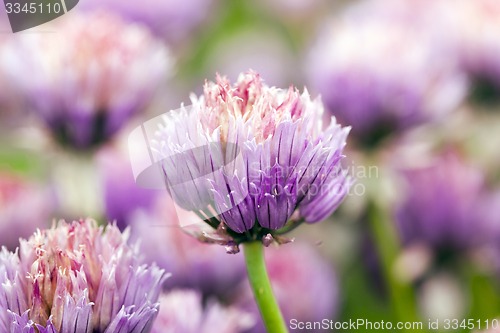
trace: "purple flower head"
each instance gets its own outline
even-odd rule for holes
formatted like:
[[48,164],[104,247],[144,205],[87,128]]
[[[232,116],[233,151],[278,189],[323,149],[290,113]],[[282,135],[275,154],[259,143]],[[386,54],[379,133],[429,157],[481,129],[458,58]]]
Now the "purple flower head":
[[483,175],[479,169],[465,163],[456,153],[448,152],[424,162],[418,166],[402,170],[403,179],[405,180],[406,190],[396,211],[396,218],[403,240],[406,244],[413,243],[423,243],[437,250],[460,250],[487,243],[494,226],[491,213],[496,215],[490,206],[493,198],[492,194],[486,192]]
[[49,128],[54,136],[61,144],[80,149],[91,148],[108,140],[134,115],[145,108],[160,82],[167,75],[169,66],[169,56],[167,50],[160,42],[153,38],[145,28],[137,25],[128,25],[112,15],[100,13],[85,15],[74,13],[67,19],[57,20],[59,24],[51,26],[55,33],[24,34],[13,40],[5,51],[4,60],[8,65],[13,82],[21,91],[37,114]]
[[[339,291],[336,276],[330,264],[320,256],[314,248],[303,243],[297,243],[291,246],[270,247],[266,253],[266,263],[272,286],[286,322],[295,319],[299,321],[320,321],[325,318],[334,319],[339,299]],[[235,294],[235,304],[256,314],[260,318],[248,281],[244,281]],[[266,333],[262,321],[249,332],[256,333]]]
[[241,332],[253,326],[255,322],[254,316],[238,309],[231,307],[225,307],[214,301],[209,300],[204,307],[203,304],[202,295],[193,290],[175,290],[160,296],[160,309],[158,317],[153,326],[152,333],[211,333],[215,332],[220,333],[236,333]]
[[[400,4],[397,10],[389,6],[383,6],[387,1],[362,3],[372,11],[365,10],[362,5],[355,8],[324,27],[308,59],[309,75],[312,86],[323,96],[326,105],[340,120],[353,127],[353,134],[359,142],[365,145],[372,145],[388,135],[427,121],[433,120],[450,111],[464,98],[466,91],[466,81],[463,75],[457,70],[458,66],[447,54],[426,29],[416,27],[416,22],[407,22]],[[384,13],[384,7],[391,12]],[[413,2],[404,1],[408,5]],[[378,7],[373,4],[382,4]]]
[[76,332],[82,333],[149,332],[158,311],[158,298],[165,275],[163,271],[154,266],[148,267],[139,263],[137,247],[132,247],[127,244],[128,233],[121,234],[115,226],[97,227],[94,221],[89,220],[80,222],[66,223],[62,222],[50,229],[36,232],[29,240],[21,240],[19,249],[15,252],[8,252],[4,247],[0,254],[0,332],[21,333],[53,333]]
[[159,37],[161,37],[172,43],[176,43],[184,41],[191,31],[195,28],[204,20],[208,18],[208,14],[214,2],[213,0],[191,0],[187,1],[177,0],[147,0],[139,2],[133,1],[109,0],[87,0],[79,3],[78,8],[85,11],[104,10],[119,15],[126,20],[143,24]]
[[270,233],[275,234],[286,226],[303,222],[313,223],[323,220],[335,210],[345,197],[351,182],[340,164],[349,128],[342,128],[333,118],[327,127],[323,128],[321,119],[323,107],[319,99],[311,100],[307,91],[301,94],[292,87],[287,90],[266,86],[256,72],[249,72],[241,75],[234,86],[224,77],[218,77],[216,82],[206,82],[202,97],[192,97],[192,106],[167,113],[152,145],[156,158],[160,161],[167,186],[176,203],[183,208],[198,212],[218,232],[213,240],[228,245],[258,239]]
[[12,174],[6,173],[0,173],[0,247],[4,246],[13,251],[19,245],[19,238],[24,238],[29,236],[38,228],[43,228],[49,225],[47,221],[50,221],[50,212],[55,208],[56,202],[54,195],[47,189],[38,184],[30,182]]

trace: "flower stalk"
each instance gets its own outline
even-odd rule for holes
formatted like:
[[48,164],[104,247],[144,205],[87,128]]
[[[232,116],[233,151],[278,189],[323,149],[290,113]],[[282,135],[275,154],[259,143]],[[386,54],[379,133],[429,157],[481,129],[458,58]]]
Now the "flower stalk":
[[273,292],[265,264],[264,257],[264,247],[261,242],[256,241],[244,243],[244,251],[245,259],[249,281],[258,307],[262,317],[265,327],[268,332],[277,333],[288,332],[285,322]]
[[[382,265],[383,271],[389,292],[392,307],[399,321],[404,322],[415,322],[419,320],[415,304],[415,297],[414,292],[410,284],[396,277],[393,269],[397,255],[400,251],[397,236],[391,225],[388,221],[390,218],[379,205],[375,200],[370,203],[368,208],[370,224]],[[404,332],[411,333],[415,333],[414,329],[405,329]]]
[[77,153],[67,150],[60,150],[54,157],[55,163],[53,169],[52,177],[57,190],[57,197],[60,202],[60,213],[66,216],[99,216],[103,210],[103,198],[95,193],[102,193],[102,185],[98,172],[96,172],[96,164],[91,152],[83,152]]

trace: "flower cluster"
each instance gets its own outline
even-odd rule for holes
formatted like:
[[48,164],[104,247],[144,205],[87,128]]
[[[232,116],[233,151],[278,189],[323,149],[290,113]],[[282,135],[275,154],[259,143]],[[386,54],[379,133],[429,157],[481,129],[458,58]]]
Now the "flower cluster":
[[350,128],[343,128],[332,118],[330,125],[323,129],[322,120],[323,107],[319,99],[311,100],[307,91],[301,94],[294,88],[284,90],[265,85],[259,75],[253,72],[241,75],[234,87],[225,77],[218,77],[216,82],[206,82],[201,98],[192,97],[192,106],[167,113],[152,145],[157,159],[161,163],[167,186],[176,203],[185,209],[199,212],[212,227],[218,229],[218,235],[209,240],[236,245],[242,242],[269,236],[284,228],[293,216],[291,223],[318,222],[329,216],[345,198],[351,182],[341,167],[342,151]]
[[132,247],[127,244],[128,233],[122,234],[115,226],[99,227],[91,220],[70,223],[62,222],[50,229],[36,232],[29,240],[21,240],[19,251],[9,253],[4,247],[0,254],[0,328],[2,332],[19,333],[25,332],[50,333],[76,332],[81,333],[148,332],[158,311],[158,299],[162,283],[166,276],[163,271],[155,266],[148,267],[140,264],[137,247]]

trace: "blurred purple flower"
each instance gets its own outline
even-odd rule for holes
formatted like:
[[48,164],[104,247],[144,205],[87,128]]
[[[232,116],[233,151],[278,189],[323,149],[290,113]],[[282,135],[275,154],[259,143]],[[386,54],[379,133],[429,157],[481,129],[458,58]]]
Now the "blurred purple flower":
[[151,326],[158,311],[158,299],[162,284],[166,276],[162,270],[154,266],[148,267],[139,263],[137,247],[127,245],[127,233],[122,234],[115,226],[97,227],[94,221],[88,220],[79,222],[67,223],[61,222],[53,228],[37,232],[28,240],[21,240],[19,252],[8,252],[4,247],[0,254],[0,327],[2,332],[19,333],[59,333],[67,332],[90,333],[119,332],[129,333],[136,332],[150,332]]
[[153,326],[152,333],[237,333],[253,326],[255,322],[254,317],[250,314],[232,307],[225,307],[214,301],[210,301],[203,307],[202,295],[193,290],[175,290],[160,296],[160,310],[157,318]]
[[80,2],[78,8],[86,11],[103,9],[111,13],[118,14],[126,20],[140,23],[145,25],[153,32],[160,37],[165,38],[170,42],[182,42],[194,28],[195,28],[204,20],[208,18],[208,14],[214,2],[213,0],[191,0],[187,1],[177,0],[148,0],[139,2],[133,1],[109,0],[89,0]]
[[3,60],[8,66],[12,82],[18,87],[40,117],[48,126],[57,140],[61,143],[79,149],[84,149],[98,145],[112,137],[132,116],[144,109],[152,97],[161,80],[167,76],[170,63],[168,50],[150,35],[147,30],[137,25],[127,25],[116,17],[101,13],[89,15],[78,15],[74,13],[69,18],[58,20],[59,24],[51,26],[55,33],[26,34],[17,36],[5,50]]
[[[404,10],[382,5],[388,1],[363,2],[324,27],[308,59],[309,78],[313,86],[323,97],[328,108],[343,122],[353,127],[353,134],[363,144],[372,145],[391,133],[397,132],[426,121],[434,120],[449,112],[463,100],[466,92],[466,80],[463,74],[458,71],[458,66],[427,29],[416,27],[416,22],[406,22]],[[367,11],[363,6],[367,6],[372,11]],[[401,2],[410,5],[412,1]],[[385,13],[384,8],[392,10]]]
[[104,209],[107,220],[116,222],[117,225],[122,231],[128,226],[133,216],[139,210],[149,210],[153,208],[156,199],[159,193],[156,191],[139,187],[136,183],[130,166],[129,157],[118,148],[111,146],[101,150],[98,155],[98,162],[104,194]]
[[50,215],[55,207],[56,203],[55,196],[47,189],[39,185],[20,178],[19,176],[7,173],[0,173],[0,246],[4,246],[13,251],[19,244],[19,238],[25,238],[31,235],[39,228],[44,228],[49,225]]
[[456,153],[448,152],[418,166],[404,169],[401,173],[406,184],[406,189],[401,202],[396,210],[396,218],[404,243],[424,243],[435,249],[461,250],[478,245],[483,245],[489,240],[495,228],[495,218],[491,218],[497,215],[493,209],[493,195],[486,190],[483,174],[476,167],[466,164]]
[[[292,245],[269,248],[266,252],[266,264],[271,281],[272,287],[284,316],[286,323],[295,318],[299,321],[320,321],[325,318],[334,319],[339,301],[339,291],[336,276],[330,264],[319,255],[314,248],[304,243],[296,243]],[[248,281],[244,281],[240,287],[235,293],[235,304],[256,314],[257,318],[260,318]],[[260,320],[258,325],[248,332],[256,333],[266,332]]]
[[[200,239],[233,246],[229,251],[237,253],[237,245],[244,241],[260,239],[269,234],[275,234],[286,225],[318,222],[329,216],[345,198],[351,182],[340,164],[349,128],[343,128],[332,118],[330,125],[324,130],[321,119],[323,107],[319,99],[312,100],[306,90],[302,95],[294,87],[286,90],[266,86],[256,72],[243,73],[234,87],[226,78],[218,77],[216,82],[205,83],[204,95],[199,98],[192,96],[192,106],[167,113],[152,145],[157,159],[161,164],[169,191],[177,204],[185,209],[198,212],[218,232],[212,237],[205,232]],[[288,223],[295,211],[294,219]]]

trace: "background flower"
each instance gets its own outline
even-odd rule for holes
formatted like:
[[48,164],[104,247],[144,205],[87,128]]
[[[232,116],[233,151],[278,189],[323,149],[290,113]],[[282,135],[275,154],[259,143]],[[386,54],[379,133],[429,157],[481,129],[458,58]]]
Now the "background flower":
[[466,85],[465,78],[459,70],[455,60],[447,56],[447,51],[426,28],[416,26],[403,15],[391,7],[382,5],[388,1],[381,1],[379,7],[372,2],[361,3],[371,10],[369,12],[361,5],[334,20],[322,29],[309,56],[307,66],[311,83],[315,90],[321,94],[329,110],[338,117],[343,124],[352,125],[354,134],[358,140],[365,144],[372,144],[390,134],[427,121],[438,119],[455,108],[464,99]]
[[422,157],[421,166],[408,168],[402,171],[406,184],[406,190],[401,203],[397,210],[397,220],[403,239],[406,243],[417,242],[423,242],[435,248],[440,249],[449,247],[459,249],[485,244],[495,227],[483,214],[494,213],[490,210],[481,210],[480,208],[486,208],[486,200],[490,195],[484,186],[484,177],[480,170],[471,165],[466,164],[457,154],[450,152],[426,160]]
[[[137,25],[127,25],[118,18],[105,13],[96,13],[89,15],[71,15],[71,19],[63,19],[51,27],[55,33],[47,34],[26,34],[14,39],[5,53],[3,59],[10,71],[10,78],[30,103],[37,114],[49,128],[54,136],[61,144],[80,149],[92,147],[103,143],[120,130],[126,121],[146,106],[161,81],[166,78],[170,64],[168,50],[150,35],[146,29]],[[88,29],[88,21],[92,21],[93,29]]]

